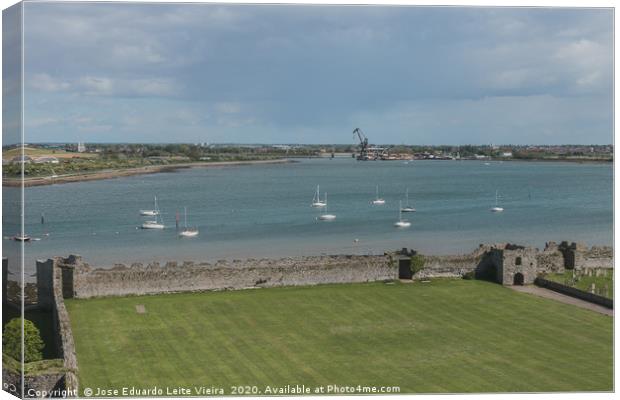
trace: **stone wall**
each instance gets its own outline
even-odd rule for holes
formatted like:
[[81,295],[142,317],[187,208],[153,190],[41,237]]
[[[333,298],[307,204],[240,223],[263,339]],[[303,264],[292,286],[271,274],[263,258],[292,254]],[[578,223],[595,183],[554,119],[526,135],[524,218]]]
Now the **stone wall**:
[[563,253],[566,268],[571,269],[600,268],[613,268],[613,248],[608,246],[593,246],[589,248],[583,243],[569,243],[565,241],[559,245],[559,250]]
[[425,278],[448,277],[459,278],[470,272],[483,273],[491,264],[488,258],[489,252],[495,245],[481,245],[475,250],[469,254],[461,255],[429,256],[424,256],[424,268],[415,275],[415,278],[423,279]]
[[53,290],[56,311],[55,316],[57,319],[57,326],[60,343],[60,348],[66,372],[64,379],[66,390],[75,393],[78,391],[78,382],[77,373],[78,367],[74,341],[69,316],[65,306],[63,294],[63,272],[66,268],[64,259],[57,257],[54,261],[54,268],[53,279],[54,283]]
[[65,371],[62,375],[62,386],[69,393],[77,393],[78,386],[77,371],[77,360],[75,352],[75,346],[73,338],[69,316],[65,306],[63,292],[64,287],[63,282],[64,271],[73,269],[73,265],[67,265],[67,261],[74,261],[71,259],[65,259],[59,257],[42,261],[37,261],[37,283],[39,307],[43,309],[51,310],[56,334],[55,338],[58,351],[62,358]]
[[253,287],[264,287],[310,285],[334,283],[352,283],[397,279],[397,264],[390,261],[390,256],[329,256],[274,259],[221,261],[212,264],[206,263],[169,263],[162,265],[155,263],[146,265],[134,264],[130,266],[118,265],[110,269],[95,269],[84,263],[79,256],[74,256],[71,266],[73,270],[73,295],[77,298],[86,298],[104,296],[138,295],[190,291],[241,289]]
[[9,370],[8,368],[3,368],[2,375],[3,389],[9,393],[17,397],[32,398],[55,397],[76,397],[75,392],[70,393],[64,389],[64,380],[65,372],[42,373],[23,376],[23,387],[24,391],[22,396],[22,375],[18,372]]
[[[469,273],[473,272],[477,278],[494,280],[505,285],[514,285],[516,275],[518,284],[523,277],[523,284],[532,284],[539,274],[546,273],[561,273],[567,268],[613,268],[613,248],[595,246],[591,248],[575,243],[562,242],[559,246],[556,242],[548,242],[542,251],[533,247],[528,247],[505,243],[482,245],[471,253],[463,255],[431,256],[424,256],[425,261],[424,268],[413,277],[419,279],[438,277],[461,277]],[[398,256],[399,263],[406,262],[415,251],[403,249]]]

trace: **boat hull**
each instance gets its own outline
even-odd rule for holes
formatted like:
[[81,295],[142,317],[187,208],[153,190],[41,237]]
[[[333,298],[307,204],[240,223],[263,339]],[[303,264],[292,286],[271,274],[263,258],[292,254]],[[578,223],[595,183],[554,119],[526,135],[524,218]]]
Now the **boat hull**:
[[336,216],[332,214],[326,214],[319,216],[319,220],[328,221],[335,220],[336,218]]
[[489,210],[492,212],[503,212],[504,210],[503,208],[499,207],[494,207]]
[[142,225],[142,229],[163,229],[166,227],[162,224],[156,223],[143,223]]
[[160,214],[157,211],[153,210],[140,210],[140,215],[145,216],[156,216]]
[[394,223],[394,226],[398,228],[407,228],[411,226],[411,223],[407,221],[396,221],[398,222]]
[[194,237],[198,235],[199,233],[199,231],[183,231],[179,233],[179,236],[184,237]]

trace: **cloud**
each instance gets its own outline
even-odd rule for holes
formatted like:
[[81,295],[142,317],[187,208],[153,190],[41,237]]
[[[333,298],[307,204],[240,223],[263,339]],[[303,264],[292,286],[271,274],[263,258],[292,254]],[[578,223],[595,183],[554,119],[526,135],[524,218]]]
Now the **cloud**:
[[[363,123],[389,133],[386,137],[398,142],[408,139],[407,130],[434,132],[434,138],[474,143],[488,140],[486,129],[494,129],[495,143],[506,142],[521,134],[524,121],[506,116],[519,114],[537,133],[536,123],[545,124],[545,132],[553,132],[557,141],[575,140],[573,132],[588,130],[588,137],[603,142],[611,142],[613,12],[603,9],[503,8],[361,7],[263,5],[80,3],[26,3],[26,75],[29,115],[63,117],[66,133],[83,126],[69,116],[70,110],[87,111],[101,127],[114,126],[109,135],[119,134],[119,139],[175,131],[180,140],[199,137],[203,132],[240,141],[286,141],[286,136],[311,141],[331,141],[329,134],[347,132]],[[552,104],[563,104],[552,111],[572,113],[547,121],[540,113]],[[508,104],[529,110],[530,115],[506,108]],[[437,104],[445,105],[452,113],[444,113]],[[539,109],[528,107],[532,102],[540,105]],[[459,124],[471,129],[456,129]]]
[[91,76],[85,76],[70,80],[65,80],[58,78],[54,78],[47,74],[42,73],[36,74],[26,80],[30,89],[37,91],[48,92],[71,92],[77,94],[91,96],[126,96],[130,97],[135,96],[173,96],[179,93],[179,88],[174,80],[163,78],[147,78],[129,79]]

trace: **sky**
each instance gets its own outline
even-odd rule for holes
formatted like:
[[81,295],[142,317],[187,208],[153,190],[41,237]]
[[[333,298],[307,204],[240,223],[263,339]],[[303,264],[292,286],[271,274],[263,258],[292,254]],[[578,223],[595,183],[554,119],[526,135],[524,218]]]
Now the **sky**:
[[354,143],[352,129],[360,127],[373,143],[410,144],[607,144],[613,142],[613,15],[611,9],[473,8],[163,4],[26,3],[24,11],[25,134],[27,142],[188,142],[279,143]]

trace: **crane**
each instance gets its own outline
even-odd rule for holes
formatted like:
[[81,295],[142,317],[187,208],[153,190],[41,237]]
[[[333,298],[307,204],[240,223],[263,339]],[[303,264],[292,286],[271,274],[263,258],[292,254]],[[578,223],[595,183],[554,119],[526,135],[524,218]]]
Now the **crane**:
[[368,160],[368,139],[364,134],[360,128],[355,128],[353,131],[353,135],[355,138],[356,134],[358,138],[360,143],[360,151],[358,156],[357,157],[358,160]]

